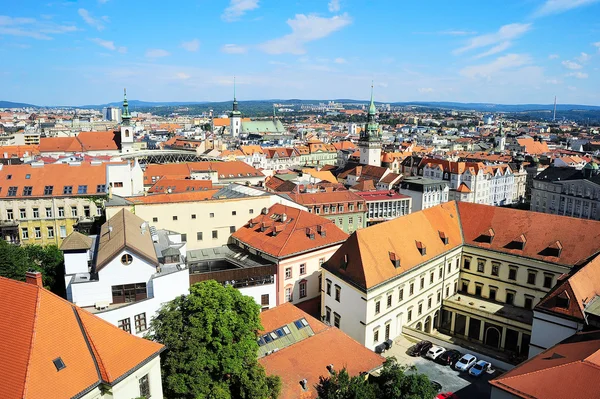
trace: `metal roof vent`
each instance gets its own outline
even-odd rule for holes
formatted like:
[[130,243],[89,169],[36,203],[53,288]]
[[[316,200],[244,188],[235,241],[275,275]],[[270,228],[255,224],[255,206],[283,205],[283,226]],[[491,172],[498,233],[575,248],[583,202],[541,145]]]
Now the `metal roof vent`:
[[299,381],[300,384],[303,390],[303,391],[307,391],[308,390],[307,379],[303,379]]

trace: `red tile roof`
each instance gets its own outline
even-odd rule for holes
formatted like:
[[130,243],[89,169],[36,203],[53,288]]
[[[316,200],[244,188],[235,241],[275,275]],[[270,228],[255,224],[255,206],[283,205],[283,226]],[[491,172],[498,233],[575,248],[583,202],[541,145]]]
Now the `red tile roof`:
[[[322,267],[335,274],[352,281],[359,286],[365,289],[372,288],[413,268],[461,245],[462,241],[458,211],[454,202],[448,202],[441,205],[362,229],[356,231],[348,239]],[[419,241],[427,247],[426,254],[422,255],[414,240]],[[396,268],[390,257],[392,253],[400,259],[400,265]],[[440,237],[440,231],[449,239],[448,244],[444,244]]]
[[[95,387],[101,383],[111,385],[121,377],[159,354],[164,346],[127,333],[65,300],[34,284],[25,283],[0,277],[0,359],[0,373],[3,381],[0,385],[0,398],[20,398],[73,397]],[[52,361],[60,357],[66,366],[58,372]]]
[[600,376],[600,331],[584,333],[578,333],[562,342],[533,357],[510,371],[490,381],[492,386],[507,392],[516,397],[530,399],[563,399],[567,398],[588,399],[595,399],[599,398],[598,383]]
[[320,216],[298,209],[279,204],[275,204],[269,209],[267,214],[262,213],[249,221],[246,225],[237,230],[231,237],[244,244],[270,255],[280,258],[284,258],[303,253],[340,244],[345,241],[348,235],[336,226],[334,222]]
[[115,139],[116,132],[111,131],[105,132],[82,132],[73,137],[60,137],[40,138],[39,149],[41,153],[48,152],[78,152],[93,151],[110,150],[117,151],[118,149]]
[[155,183],[148,191],[148,193],[166,193],[170,188],[170,193],[175,193],[204,190],[212,188],[212,180],[177,179],[167,178],[162,178]]
[[[571,266],[589,258],[600,251],[600,221],[595,221],[506,208],[475,204],[464,202],[457,202],[460,215],[465,244],[550,262]],[[559,257],[549,256],[547,248],[559,241],[563,247]],[[527,241],[523,250],[517,249],[511,249],[511,243],[523,234]],[[491,244],[483,242],[479,239],[483,232],[493,228],[495,235]]]
[[[266,332],[304,317],[316,334],[282,349],[272,354],[258,359],[269,375],[279,375],[282,381],[281,398],[317,398],[317,393],[314,387],[319,381],[320,376],[330,376],[326,366],[331,364],[338,371],[344,367],[352,377],[364,372],[369,372],[382,366],[385,359],[354,340],[337,328],[328,326],[313,318],[290,303],[286,303],[261,313],[261,319]],[[303,379],[307,380],[308,391],[304,392],[298,382]]]
[[[538,303],[535,310],[538,310],[555,313],[585,322],[584,307],[594,298],[600,295],[600,256],[597,256],[595,259],[575,272],[564,280]],[[558,298],[565,299],[566,307],[559,305]]]
[[212,171],[216,171],[219,178],[224,179],[244,177],[264,177],[264,174],[257,169],[241,161],[214,162],[206,161],[201,162],[194,162],[174,164],[151,164],[147,166],[144,172],[144,185],[153,185],[156,181],[152,181],[153,177],[175,176],[190,177],[193,172]]
[[[105,191],[98,193],[98,186],[106,186],[106,164],[93,164],[86,162],[78,164],[46,164],[34,167],[30,164],[12,165],[3,165],[0,170],[0,198],[6,199],[73,196],[92,195],[105,195]],[[86,194],[78,194],[78,186],[86,186]],[[24,196],[24,187],[32,187],[31,195]],[[17,187],[16,195],[8,196],[10,187]],[[46,194],[45,186],[53,186],[51,194]],[[72,194],[64,194],[64,188],[70,186]]]

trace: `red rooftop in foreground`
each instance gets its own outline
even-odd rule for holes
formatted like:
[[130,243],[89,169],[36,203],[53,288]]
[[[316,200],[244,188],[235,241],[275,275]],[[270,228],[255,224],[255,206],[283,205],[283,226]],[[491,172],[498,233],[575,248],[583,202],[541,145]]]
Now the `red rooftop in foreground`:
[[41,273],[27,273],[26,283],[0,277],[0,360],[0,399],[75,398],[95,398],[128,399],[142,396],[162,399],[162,390],[159,353],[165,348],[160,344],[133,336],[50,292],[43,288]]
[[[364,372],[369,373],[381,367],[385,359],[379,355],[364,347],[337,328],[328,326],[314,318],[290,303],[286,303],[261,313],[261,321],[265,329],[264,335],[277,334],[279,329],[287,337],[281,340],[281,345],[276,345],[278,339],[262,345],[258,356],[265,355],[258,360],[265,369],[268,375],[279,375],[282,381],[281,399],[303,398],[301,399],[318,398],[315,386],[319,381],[320,376],[326,377],[330,375],[329,367],[339,371],[345,367],[350,376],[355,376]],[[268,355],[266,349],[271,349]],[[290,334],[286,334],[286,327]],[[297,340],[290,344],[293,339]]]

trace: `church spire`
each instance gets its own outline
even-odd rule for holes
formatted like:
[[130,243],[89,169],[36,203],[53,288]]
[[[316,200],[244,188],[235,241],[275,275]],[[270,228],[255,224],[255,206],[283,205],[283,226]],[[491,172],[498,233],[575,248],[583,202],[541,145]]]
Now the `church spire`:
[[236,97],[236,86],[235,77],[234,75],[233,88],[233,112],[238,111],[238,103]]
[[368,114],[368,116],[370,116],[374,117],[376,113],[376,108],[374,103],[373,90],[373,83],[372,81],[371,90],[371,97],[369,109]]
[[126,89],[124,89],[123,111],[122,114],[122,124],[125,125],[129,125],[131,117],[128,107],[128,103],[126,95]]

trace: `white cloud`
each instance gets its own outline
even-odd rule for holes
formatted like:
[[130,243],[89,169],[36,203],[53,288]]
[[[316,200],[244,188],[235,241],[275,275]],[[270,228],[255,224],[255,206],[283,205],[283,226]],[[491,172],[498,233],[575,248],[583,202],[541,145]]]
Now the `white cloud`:
[[193,40],[185,42],[182,42],[181,47],[190,52],[195,52],[199,49],[200,45],[200,41],[197,39],[193,39]]
[[582,67],[583,66],[575,62],[568,60],[566,60],[562,62],[562,65],[568,69],[575,70],[581,69]]
[[560,84],[563,82],[557,79],[553,78],[554,79],[548,79],[544,82],[546,83],[555,85]]
[[285,53],[296,54],[302,54],[307,53],[303,46],[308,42],[324,38],[352,23],[352,18],[346,14],[339,15],[329,18],[325,18],[314,15],[297,14],[294,19],[288,19],[287,24],[292,28],[292,33],[279,38],[268,41],[258,46],[265,52],[271,54],[281,54]]
[[228,54],[243,54],[247,52],[247,48],[245,47],[234,44],[226,44],[221,47],[221,51]]
[[104,26],[100,19],[94,18],[88,10],[81,8],[78,11],[78,13],[87,24],[97,29],[98,30],[103,30]]
[[190,75],[183,72],[177,72],[175,76],[177,79],[186,80],[190,78],[191,77]]
[[229,5],[224,11],[221,17],[224,20],[230,22],[238,20],[248,11],[250,11],[259,7],[259,0],[231,0]]
[[420,93],[430,93],[434,92],[434,89],[432,88],[419,88],[418,91]]
[[512,44],[510,41],[505,41],[491,48],[487,51],[483,53],[479,54],[474,57],[476,59],[482,58],[499,53],[509,48]]
[[548,57],[548,59],[553,60],[551,59],[556,59],[560,58],[558,54],[550,54]]
[[69,25],[61,25],[48,21],[38,21],[33,18],[12,18],[14,17],[0,15],[0,35],[7,35],[12,36],[27,37],[40,40],[51,40],[53,34],[60,34],[77,31],[77,27]]
[[596,43],[592,43],[593,46],[597,48],[600,53],[600,42],[594,42]]
[[159,58],[168,56],[171,54],[167,51],[162,49],[150,49],[146,51],[145,55],[149,58]]
[[334,62],[338,64],[345,64],[347,61],[343,58],[339,57],[335,59]]
[[508,54],[498,58],[490,63],[465,67],[460,72],[461,75],[470,78],[476,78],[481,77],[489,79],[497,73],[507,69],[512,69],[530,64],[531,62],[531,57],[524,54]]
[[580,71],[576,72],[569,73],[565,76],[570,77],[574,77],[580,79],[586,79],[588,78],[588,74],[587,73],[579,72]]
[[519,37],[531,29],[531,24],[512,23],[501,27],[497,32],[488,34],[480,35],[470,39],[467,45],[457,49],[452,53],[456,54],[460,54],[475,49],[490,46],[497,45],[500,43],[508,42]]
[[109,41],[98,38],[89,39],[100,46],[112,51],[117,51],[120,53],[125,53],[127,52],[127,48],[122,46],[116,46],[113,41]]
[[328,8],[330,12],[337,12],[339,11],[341,7],[340,4],[340,0],[330,0],[330,1],[328,4]]
[[534,16],[544,16],[552,14],[556,14],[571,10],[580,7],[592,4],[597,2],[600,0],[547,0],[544,4],[535,11]]
[[584,63],[588,61],[591,57],[590,55],[584,52],[581,52],[580,56],[575,58],[581,63]]

